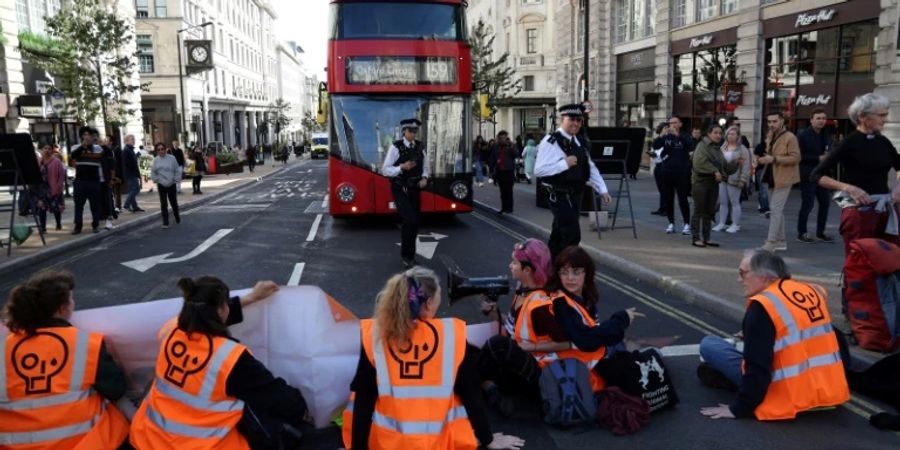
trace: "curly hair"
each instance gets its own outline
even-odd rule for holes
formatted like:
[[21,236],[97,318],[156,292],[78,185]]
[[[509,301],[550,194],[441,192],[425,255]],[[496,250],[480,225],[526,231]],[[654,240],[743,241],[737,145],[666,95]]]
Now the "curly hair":
[[68,303],[75,286],[75,280],[74,275],[66,271],[51,271],[39,272],[33,275],[24,283],[15,286],[11,292],[3,311],[3,316],[7,327],[14,333],[34,334],[37,329],[55,316],[60,309]]
[[[374,317],[376,323],[381,334],[381,339],[385,342],[402,343],[408,341],[419,315],[413,316],[413,309],[419,310],[420,304],[434,296],[439,288],[439,282],[437,276],[432,270],[418,266],[391,277],[377,296]],[[413,293],[417,294],[415,299],[410,298]]]

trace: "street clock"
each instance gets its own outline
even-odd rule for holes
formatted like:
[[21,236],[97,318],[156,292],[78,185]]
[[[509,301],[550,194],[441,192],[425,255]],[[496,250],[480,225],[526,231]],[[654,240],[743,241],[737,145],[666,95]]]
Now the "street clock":
[[188,60],[186,66],[188,74],[193,73],[202,72],[213,68],[211,40],[186,40],[185,45]]

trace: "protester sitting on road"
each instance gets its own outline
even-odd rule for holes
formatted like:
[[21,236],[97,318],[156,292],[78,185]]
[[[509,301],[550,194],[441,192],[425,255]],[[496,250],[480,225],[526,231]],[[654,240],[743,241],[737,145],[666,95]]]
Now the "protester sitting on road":
[[[300,391],[276,377],[241,344],[231,337],[228,327],[243,320],[243,307],[268,298],[279,289],[271,280],[257,283],[251,292],[241,297],[230,297],[229,287],[217,277],[205,276],[196,279],[182,278],[177,283],[184,294],[184,304],[178,317],[167,322],[159,334],[162,342],[155,369],[155,380],[132,421],[130,443],[138,450],[163,449],[180,450],[190,448],[229,449],[271,448],[265,445],[282,439],[290,443],[290,433],[284,431],[286,426],[299,430],[308,411]],[[262,427],[270,435],[264,439],[245,430],[258,430]]]
[[[890,191],[887,181],[890,169],[894,168],[900,181],[900,155],[890,141],[881,134],[888,115],[890,100],[878,94],[870,93],[856,98],[848,109],[848,117],[857,124],[856,130],[850,134],[813,170],[811,178],[824,188],[842,191],[840,230],[847,254],[852,240],[874,237],[900,245],[900,235],[897,228],[900,203],[900,182]],[[831,176],[838,164],[842,166],[844,182],[839,181]]]
[[[624,333],[634,319],[645,315],[632,308],[616,312],[605,322],[599,323],[598,294],[594,282],[596,268],[593,260],[585,250],[578,246],[571,246],[564,249],[553,262],[557,270],[551,277],[546,288],[547,293],[552,300],[553,313],[557,322],[562,329],[563,340],[571,341],[571,349],[549,354],[534,353],[538,360],[547,363],[553,359],[574,358],[581,360],[591,369],[595,367],[598,361],[607,356],[607,348],[613,351],[624,350]],[[591,370],[591,382],[594,392],[601,390],[605,384],[599,374]]]
[[[489,338],[479,353],[477,367],[489,406],[495,407],[505,416],[511,416],[516,408],[512,400],[503,396],[500,387],[505,392],[525,393],[537,395],[539,391],[539,380],[542,366],[531,352],[552,352],[569,349],[570,345],[552,316],[550,299],[543,289],[552,272],[550,251],[546,244],[536,239],[528,239],[514,245],[509,266],[512,277],[518,284],[507,315],[500,314],[496,302],[482,301],[482,312],[501,324],[500,334]],[[553,337],[557,338],[560,342],[554,342]]]
[[71,272],[45,271],[34,275],[27,281],[14,287],[4,308],[3,316],[10,333],[0,340],[0,354],[5,359],[0,365],[0,380],[5,380],[0,392],[0,447],[7,449],[116,449],[125,441],[129,428],[127,418],[111,403],[122,397],[126,389],[125,374],[108,352],[102,334],[83,331],[69,324],[76,304],[73,295],[75,280]]
[[174,217],[176,223],[181,223],[177,198],[177,194],[176,185],[180,184],[182,171],[176,160],[172,155],[168,155],[166,145],[158,142],[155,147],[156,151],[151,172],[151,178],[157,184],[160,203],[161,213],[163,221],[163,229],[169,228],[169,222],[168,203],[171,203]]
[[441,300],[441,292],[437,277],[433,271],[415,265],[409,270],[391,277],[377,297],[374,318],[361,320],[361,346],[359,362],[351,388],[350,402],[344,413],[343,434],[344,445],[354,450],[423,448],[432,449],[474,449],[480,444],[491,449],[520,449],[524,444],[523,439],[499,433],[492,434],[482,397],[472,355],[467,351],[465,322],[455,318],[435,319]]
[[744,341],[743,353],[736,349],[734,345],[717,336],[707,336],[700,343],[700,354],[705,362],[699,366],[697,372],[701,381],[709,386],[737,390],[737,397],[733,404],[702,408],[700,413],[713,419],[755,417],[760,420],[792,419],[800,412],[817,408],[836,406],[850,399],[838,342],[832,327],[824,290],[820,286],[793,281],[783,258],[764,250],[753,250],[746,253],[738,268],[739,279],[748,300],[740,335]]

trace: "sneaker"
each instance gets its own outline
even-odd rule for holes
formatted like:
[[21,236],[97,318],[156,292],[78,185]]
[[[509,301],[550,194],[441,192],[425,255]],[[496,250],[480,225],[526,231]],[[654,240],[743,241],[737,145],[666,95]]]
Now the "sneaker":
[[665,230],[666,234],[671,234],[675,233],[675,228],[674,224],[670,223]]
[[93,227],[92,230],[93,233],[96,234],[100,232],[100,231],[99,227]]
[[665,216],[666,214],[666,212],[661,209],[657,209],[659,210],[651,211],[650,214],[652,215]]
[[723,231],[726,227],[727,226],[723,223],[720,223],[710,229],[712,230],[710,231],[719,232]]
[[685,224],[682,230],[681,234],[684,235],[691,235],[692,233],[691,228],[689,224]]
[[706,386],[717,389],[721,389],[731,391],[737,391],[738,387],[710,365],[704,362],[697,367],[697,375],[701,383]]
[[817,239],[825,243],[833,243],[835,242],[834,238],[823,233],[820,233],[816,235]]
[[107,219],[107,220],[105,224],[105,229],[110,230],[114,229],[115,227],[112,222],[111,220]]
[[732,224],[732,225],[728,227],[725,231],[726,232],[732,234],[737,233],[741,228],[740,226],[736,224]]
[[782,241],[780,242],[776,242],[766,241],[760,249],[771,252],[782,251],[786,251],[787,247],[786,243]]
[[169,225],[164,224],[163,226],[162,224],[162,229],[169,229]]
[[770,219],[770,215],[771,215],[770,211],[766,211],[764,214],[764,215],[766,219]]
[[797,241],[805,243],[814,243],[815,241],[814,239],[810,237],[807,233],[805,233],[798,235],[797,240]]
[[133,213],[144,212],[145,210],[139,207],[137,207],[133,209],[132,210]]

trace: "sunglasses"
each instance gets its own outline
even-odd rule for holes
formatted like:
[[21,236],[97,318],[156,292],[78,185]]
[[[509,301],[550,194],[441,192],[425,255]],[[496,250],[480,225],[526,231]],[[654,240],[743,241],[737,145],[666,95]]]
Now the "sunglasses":
[[569,268],[567,269],[561,269],[557,272],[560,277],[579,277],[585,275],[585,268]]

